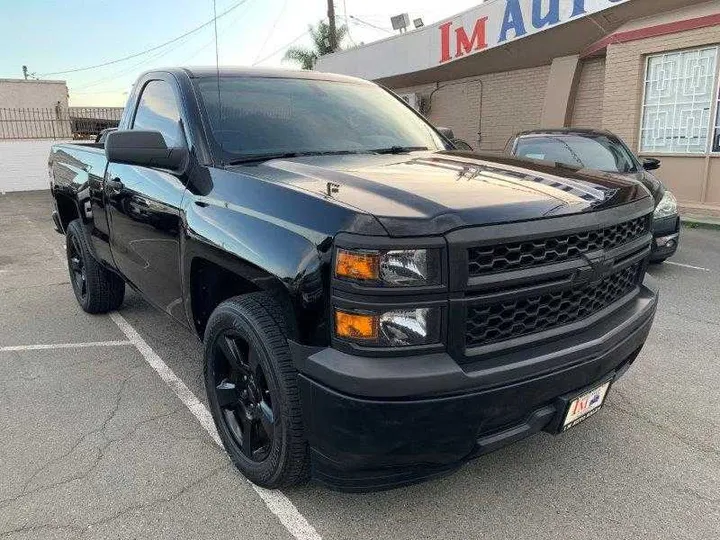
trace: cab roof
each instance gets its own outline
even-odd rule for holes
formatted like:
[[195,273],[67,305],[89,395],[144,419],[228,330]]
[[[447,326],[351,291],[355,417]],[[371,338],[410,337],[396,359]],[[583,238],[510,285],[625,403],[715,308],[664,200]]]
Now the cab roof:
[[258,68],[238,66],[222,66],[218,69],[214,66],[202,66],[198,67],[174,67],[151,70],[147,73],[165,72],[177,75],[183,74],[192,79],[199,78],[215,78],[219,72],[220,77],[275,78],[317,80],[373,85],[374,83],[355,77],[315,71],[272,68]]

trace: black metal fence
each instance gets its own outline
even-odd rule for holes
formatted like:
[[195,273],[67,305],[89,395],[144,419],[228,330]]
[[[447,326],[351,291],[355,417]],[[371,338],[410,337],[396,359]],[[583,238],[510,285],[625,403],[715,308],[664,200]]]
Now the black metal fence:
[[0,139],[86,139],[93,138],[104,129],[117,126],[121,117],[123,109],[112,107],[57,107],[53,108],[0,108]]

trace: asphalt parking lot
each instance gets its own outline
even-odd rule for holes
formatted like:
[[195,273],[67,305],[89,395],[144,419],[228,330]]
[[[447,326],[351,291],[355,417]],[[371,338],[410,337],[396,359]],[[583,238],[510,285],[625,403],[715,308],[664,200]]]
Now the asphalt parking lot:
[[652,267],[650,273],[660,282],[663,299],[648,343],[630,372],[615,385],[602,412],[563,436],[540,435],[474,461],[453,475],[408,488],[379,493],[355,495],[336,493],[312,484],[280,493],[256,489],[239,475],[215,442],[205,414],[201,347],[195,337],[129,291],[120,315],[90,316],[80,310],[71,291],[64,259],[64,239],[52,230],[49,195],[45,191],[0,195],[0,539],[128,538],[257,538],[340,539],[499,538],[524,539],[657,538],[718,539],[720,530],[720,230],[683,229],[680,251],[670,264]]

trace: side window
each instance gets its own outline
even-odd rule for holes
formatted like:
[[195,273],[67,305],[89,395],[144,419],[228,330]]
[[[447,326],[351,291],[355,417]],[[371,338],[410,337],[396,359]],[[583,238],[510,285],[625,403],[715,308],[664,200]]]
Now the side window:
[[131,130],[132,129],[143,130],[154,130],[162,133],[169,148],[184,146],[184,140],[181,132],[179,108],[172,88],[168,82],[157,80],[148,82],[142,91]]

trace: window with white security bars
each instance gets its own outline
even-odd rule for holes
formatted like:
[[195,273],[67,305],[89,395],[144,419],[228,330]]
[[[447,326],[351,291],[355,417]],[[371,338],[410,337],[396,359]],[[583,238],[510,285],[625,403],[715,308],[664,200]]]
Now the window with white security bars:
[[712,152],[716,153],[720,152],[720,88],[718,94],[716,105],[716,111],[715,124],[712,133],[713,133],[712,146]]
[[640,152],[692,154],[704,154],[708,152],[711,132],[711,124],[716,124],[712,114],[716,99],[715,94],[718,50],[718,46],[714,46],[648,56],[645,74],[645,86],[643,103],[640,144]]

